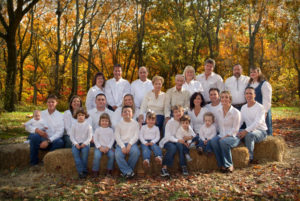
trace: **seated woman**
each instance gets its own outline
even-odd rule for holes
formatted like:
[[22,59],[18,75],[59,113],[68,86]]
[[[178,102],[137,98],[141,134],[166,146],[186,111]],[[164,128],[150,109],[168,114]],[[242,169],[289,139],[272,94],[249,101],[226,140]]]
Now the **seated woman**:
[[89,90],[87,94],[86,101],[86,107],[87,111],[89,111],[94,108],[96,107],[95,100],[96,96],[100,93],[102,93],[104,94],[105,81],[106,81],[103,73],[99,72],[94,76],[94,78],[92,84],[93,85]]

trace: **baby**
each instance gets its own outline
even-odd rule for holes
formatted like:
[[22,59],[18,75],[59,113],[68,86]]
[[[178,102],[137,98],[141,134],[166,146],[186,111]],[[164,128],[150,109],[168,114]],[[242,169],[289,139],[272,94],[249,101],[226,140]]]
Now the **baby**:
[[25,130],[29,132],[30,133],[28,137],[28,140],[24,142],[27,143],[29,143],[29,141],[32,135],[36,134],[35,133],[36,128],[37,128],[46,132],[48,128],[47,124],[46,123],[42,118],[41,120],[41,115],[39,110],[35,110],[33,113],[33,118],[25,123]]

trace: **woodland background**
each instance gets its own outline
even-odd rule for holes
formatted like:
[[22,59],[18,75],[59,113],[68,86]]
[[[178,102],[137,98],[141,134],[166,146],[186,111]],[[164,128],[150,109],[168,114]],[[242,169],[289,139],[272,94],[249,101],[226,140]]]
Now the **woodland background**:
[[300,31],[299,2],[295,0],[245,0],[241,1],[229,0],[80,0],[5,0],[0,2],[0,107],[7,111],[14,111],[18,103],[30,103],[39,104],[43,102],[49,93],[56,93],[65,107],[70,96],[77,94],[84,99],[87,91],[91,86],[93,75],[99,71],[103,72],[107,78],[112,78],[112,65],[119,62],[123,67],[123,76],[130,81],[137,79],[137,71],[139,66],[147,66],[149,70],[149,77],[159,74],[165,78],[164,89],[170,88],[174,83],[174,75],[182,72],[186,65],[193,65],[199,74],[203,71],[203,63],[208,57],[216,59],[216,72],[226,79],[232,74],[232,66],[238,62],[244,67],[244,74],[248,74],[250,66],[259,66],[273,87],[273,105],[299,106],[300,84]]

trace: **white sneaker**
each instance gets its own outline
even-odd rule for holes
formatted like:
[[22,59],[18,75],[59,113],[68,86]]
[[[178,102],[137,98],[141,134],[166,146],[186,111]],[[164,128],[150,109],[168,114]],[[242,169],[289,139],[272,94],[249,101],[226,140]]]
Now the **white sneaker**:
[[193,161],[192,160],[192,159],[190,155],[189,154],[185,154],[185,155],[187,162]]

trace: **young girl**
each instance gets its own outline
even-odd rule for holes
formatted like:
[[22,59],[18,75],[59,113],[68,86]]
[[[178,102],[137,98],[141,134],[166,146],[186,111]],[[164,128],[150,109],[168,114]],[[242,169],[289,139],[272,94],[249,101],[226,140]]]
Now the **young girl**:
[[213,152],[211,145],[211,139],[216,136],[216,128],[214,124],[214,117],[213,113],[209,112],[208,112],[204,114],[203,118],[204,124],[200,127],[199,138],[199,143],[195,146],[197,146],[198,153],[201,154],[204,152],[209,153]]
[[93,167],[92,169],[94,177],[98,176],[99,174],[100,161],[102,156],[102,154],[107,154],[108,158],[107,169],[107,175],[112,175],[112,173],[114,162],[114,155],[115,157],[114,151],[112,147],[115,141],[113,130],[111,127],[111,121],[109,116],[107,113],[103,113],[100,117],[99,122],[99,126],[96,130],[94,134],[94,138],[95,148],[94,154]]
[[160,166],[162,163],[162,152],[160,148],[156,143],[159,141],[160,137],[160,133],[159,129],[156,125],[155,127],[156,118],[156,114],[153,112],[147,112],[146,117],[146,124],[141,127],[139,138],[141,142],[141,145],[143,157],[143,165],[146,167],[150,167],[150,162],[151,150],[154,152],[155,160]]
[[85,178],[86,178],[87,174],[87,169],[88,157],[90,146],[90,142],[92,138],[92,128],[88,121],[84,120],[89,117],[89,116],[83,108],[80,108],[75,112],[74,117],[77,121],[76,123],[72,125],[70,136],[70,139],[73,145],[72,147],[72,151],[75,162],[76,168],[78,172],[79,176],[80,179]]

